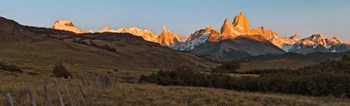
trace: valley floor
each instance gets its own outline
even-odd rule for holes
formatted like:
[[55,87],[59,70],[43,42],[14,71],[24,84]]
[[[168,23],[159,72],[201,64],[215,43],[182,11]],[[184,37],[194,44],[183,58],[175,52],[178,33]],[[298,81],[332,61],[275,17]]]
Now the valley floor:
[[234,91],[230,90],[218,89],[206,88],[190,87],[168,86],[163,86],[148,84],[135,84],[119,83],[113,87],[101,92],[102,94],[96,102],[95,100],[95,105],[112,105],[116,104],[121,105],[141,105],[164,106],[182,106],[186,105],[199,106],[208,105],[235,106],[259,106],[266,105],[270,106],[277,105],[312,105],[316,106],[320,105],[329,106],[345,106],[350,104],[350,99],[343,99],[327,97],[310,97],[304,96],[294,95],[263,93],[255,93]]
[[[295,106],[293,105],[324,106],[348,106],[350,103],[350,99],[327,97],[312,97],[296,95],[268,93],[245,92],[221,89],[194,87],[170,86],[163,86],[151,84],[142,84],[136,83],[140,75],[144,74],[147,75],[158,70],[141,69],[137,70],[130,70],[113,67],[88,67],[83,65],[73,64],[65,64],[66,66],[73,74],[78,75],[86,73],[94,73],[100,75],[114,76],[118,78],[118,84],[102,89],[97,89],[96,87],[90,86],[84,87],[83,81],[80,81],[80,85],[83,86],[83,91],[85,94],[87,102],[94,106],[134,106],[138,105],[155,106],[182,106],[186,105],[197,106],[209,105],[216,106],[263,106],[286,105]],[[24,69],[24,72],[20,73],[13,73],[0,70],[0,106],[5,105],[7,102],[5,95],[9,91],[14,99],[15,105],[19,106],[24,105],[30,105],[31,101],[28,92],[28,87],[32,86],[36,96],[37,104],[40,105],[47,105],[45,94],[43,87],[43,82],[48,82],[49,90],[52,94],[53,104],[59,104],[54,86],[53,85],[52,80],[58,80],[60,84],[65,103],[67,103],[68,99],[63,82],[58,79],[51,77],[52,65],[34,65],[26,63],[16,63]],[[77,86],[67,86],[73,93],[78,89]],[[76,91],[76,97],[80,97]],[[82,99],[79,99],[81,104]],[[39,75],[32,75],[33,73]]]
[[[209,88],[195,87],[171,86],[163,86],[151,84],[128,83],[122,82],[108,86],[102,89],[94,85],[93,78],[90,82],[91,86],[84,86],[84,81],[79,80],[79,84],[83,92],[88,105],[97,106],[135,106],[139,105],[154,106],[184,106],[188,105],[195,106],[202,106],[207,105],[218,106],[264,106],[285,105],[293,106],[297,105],[320,106],[348,106],[350,103],[350,99],[327,97],[312,97],[296,95],[283,94],[267,93],[245,92],[230,90]],[[52,82],[53,80],[57,80],[60,87],[65,104],[69,106],[69,97],[66,87],[61,79],[51,78],[30,77],[23,74],[19,74],[12,76],[7,73],[6,77],[3,72],[0,81],[1,85],[0,90],[0,105],[7,105],[7,100],[5,96],[7,92],[11,93],[14,103],[19,106],[24,105],[31,105],[31,98],[28,92],[28,87],[33,87],[34,94],[38,105],[47,105],[47,103],[43,86],[43,82],[48,83],[49,91],[51,94],[53,104],[59,104],[58,96],[56,95],[56,91]],[[73,79],[73,85],[68,84],[68,89],[73,95],[73,100],[78,101],[82,104],[84,103],[79,94],[79,88],[75,85]]]

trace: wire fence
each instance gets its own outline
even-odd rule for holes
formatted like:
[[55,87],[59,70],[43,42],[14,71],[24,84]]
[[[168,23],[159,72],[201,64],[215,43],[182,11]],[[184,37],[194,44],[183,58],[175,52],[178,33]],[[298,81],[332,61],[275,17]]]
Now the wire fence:
[[[4,93],[4,98],[7,100],[2,102],[2,105],[9,106],[26,105],[39,106],[37,105],[58,106],[88,106],[93,105],[95,99],[96,101],[99,96],[98,91],[114,86],[117,82],[117,78],[115,77],[106,76],[93,74],[80,74],[82,75],[77,75],[72,78],[55,78],[49,81],[41,82],[39,85],[38,83],[32,84],[25,84],[29,86],[27,88],[27,92],[21,90],[17,92],[9,91]],[[26,101],[21,99],[26,98]]]

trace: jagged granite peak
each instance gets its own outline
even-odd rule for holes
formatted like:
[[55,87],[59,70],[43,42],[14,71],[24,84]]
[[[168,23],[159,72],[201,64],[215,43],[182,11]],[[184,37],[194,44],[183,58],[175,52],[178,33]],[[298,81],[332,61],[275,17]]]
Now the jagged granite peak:
[[74,26],[74,25],[71,21],[67,20],[57,20],[52,27],[52,29],[54,29],[68,31],[80,34],[80,33],[84,33],[86,32],[82,30]]
[[238,30],[239,30],[245,33],[249,33],[250,29],[251,29],[247,18],[245,14],[241,12],[240,14],[235,17],[233,23],[232,23],[237,31]]
[[341,42],[338,38],[334,37],[332,39],[333,44],[334,43],[341,43]]
[[163,31],[162,29],[163,32],[167,32],[167,30],[166,25],[163,25]]
[[205,29],[204,33],[207,33],[211,31],[211,30],[215,30],[213,26],[210,26],[206,28]]
[[276,32],[275,32],[271,30],[267,30],[262,26],[260,27],[259,27],[256,29],[252,29],[250,35],[261,35],[267,39],[270,40],[274,38],[279,38]]
[[271,30],[267,30],[263,27],[260,27],[256,29],[250,29],[250,26],[247,17],[243,14],[245,13],[241,13],[235,17],[233,22],[232,24],[228,18],[225,19],[225,20],[220,30],[221,31],[214,30],[214,28],[210,27],[196,31],[196,32],[190,35],[186,43],[184,44],[185,50],[190,50],[194,48],[199,45],[209,42],[213,42],[213,43],[229,39],[235,39],[238,37],[242,36],[246,36],[257,37],[254,35],[259,35],[265,39],[253,39],[261,42],[263,40],[268,40],[274,44],[275,46],[279,45],[280,48],[283,43],[279,40],[278,34]]
[[221,31],[215,30],[211,30],[210,33],[208,40],[208,42],[217,42],[221,40],[222,36],[220,32]]
[[280,41],[277,33],[271,30],[266,30],[263,26],[255,29],[251,29],[247,17],[243,14],[245,13],[241,13],[235,17],[233,22],[232,24],[228,24],[230,23],[229,19],[226,18],[224,23],[221,29],[222,39],[220,40],[230,39],[234,39],[239,36],[245,36],[260,35],[269,40],[275,45],[279,47],[282,47],[283,43],[284,42]]
[[222,39],[225,39],[233,38],[233,39],[235,38],[239,35],[241,34],[236,35],[238,34],[236,33],[234,33],[234,28],[233,24],[231,24],[230,20],[227,18],[226,18],[221,28],[221,33],[224,38]]
[[159,35],[158,42],[160,44],[163,46],[167,46],[172,47],[178,45],[180,43],[180,39],[178,35],[175,33],[169,32],[166,27],[166,25],[164,25],[163,28],[163,30],[161,34]]
[[289,38],[289,39],[300,40],[302,38],[298,37],[300,36],[296,34],[290,37]]

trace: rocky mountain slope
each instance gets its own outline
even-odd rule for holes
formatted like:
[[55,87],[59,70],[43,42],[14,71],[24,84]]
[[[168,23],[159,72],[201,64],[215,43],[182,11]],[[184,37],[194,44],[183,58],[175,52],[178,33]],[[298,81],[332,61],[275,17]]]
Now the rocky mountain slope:
[[[248,21],[247,17],[242,13],[241,13],[235,17],[233,22],[231,24],[230,19],[226,18],[220,30],[216,30],[212,27],[208,27],[204,29],[199,30],[190,35],[187,41],[173,48],[182,51],[189,51],[198,55],[207,57],[208,55],[218,55],[216,54],[211,54],[212,51],[209,52],[208,45],[214,45],[219,42],[224,41],[247,42],[245,41],[238,41],[243,39],[236,39],[241,37],[250,38],[255,38],[256,41],[250,40],[256,45],[252,45],[246,46],[250,43],[236,43],[231,46],[242,47],[247,47],[244,49],[232,49],[238,51],[242,56],[235,53],[219,53],[222,54],[230,54],[237,58],[243,58],[247,56],[246,52],[251,56],[274,54],[276,55],[281,54],[285,52],[293,52],[297,53],[304,54],[319,52],[324,52],[329,53],[350,51],[349,44],[345,43],[342,43],[336,38],[329,39],[320,34],[316,34],[306,38],[301,39],[298,35],[296,35],[289,37],[279,37],[277,33],[271,30],[266,29],[262,26],[255,29],[251,28]],[[273,46],[267,44],[266,42],[270,42]],[[222,46],[220,43],[215,46]],[[227,58],[222,55],[221,58]],[[258,50],[256,51],[249,51],[251,50]],[[256,37],[261,37],[257,39]],[[265,49],[259,49],[261,48],[265,48]],[[206,51],[208,53],[203,53]],[[284,50],[282,51],[278,49]],[[259,44],[264,43],[266,44]]]
[[212,27],[208,27],[204,29],[199,30],[189,36],[188,40],[184,43],[173,48],[183,51],[188,51],[194,54],[217,60],[222,59],[229,60],[243,58],[251,56],[264,55],[272,54],[277,55],[286,53],[271,41],[278,38],[277,34],[271,30],[265,30],[263,26],[256,29],[251,29],[246,16],[242,13],[241,13],[235,17],[233,23],[230,22],[229,19],[225,19],[225,20],[220,30],[216,30]]

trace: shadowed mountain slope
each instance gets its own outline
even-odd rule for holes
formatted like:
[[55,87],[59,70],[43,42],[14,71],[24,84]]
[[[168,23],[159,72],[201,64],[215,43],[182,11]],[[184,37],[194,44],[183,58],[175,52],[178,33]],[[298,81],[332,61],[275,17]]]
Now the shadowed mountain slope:
[[188,53],[179,52],[169,48],[163,47],[158,44],[146,41],[140,37],[124,33],[104,33],[82,34],[76,34],[68,32],[44,28],[38,28],[20,25],[14,21],[3,18],[0,18],[0,60],[4,61],[19,62],[30,62],[40,64],[53,64],[60,62],[71,64],[79,64],[89,66],[106,66],[126,68],[141,68],[164,69],[169,69],[181,66],[188,66],[203,69],[207,69],[216,66],[216,64],[203,59]]

